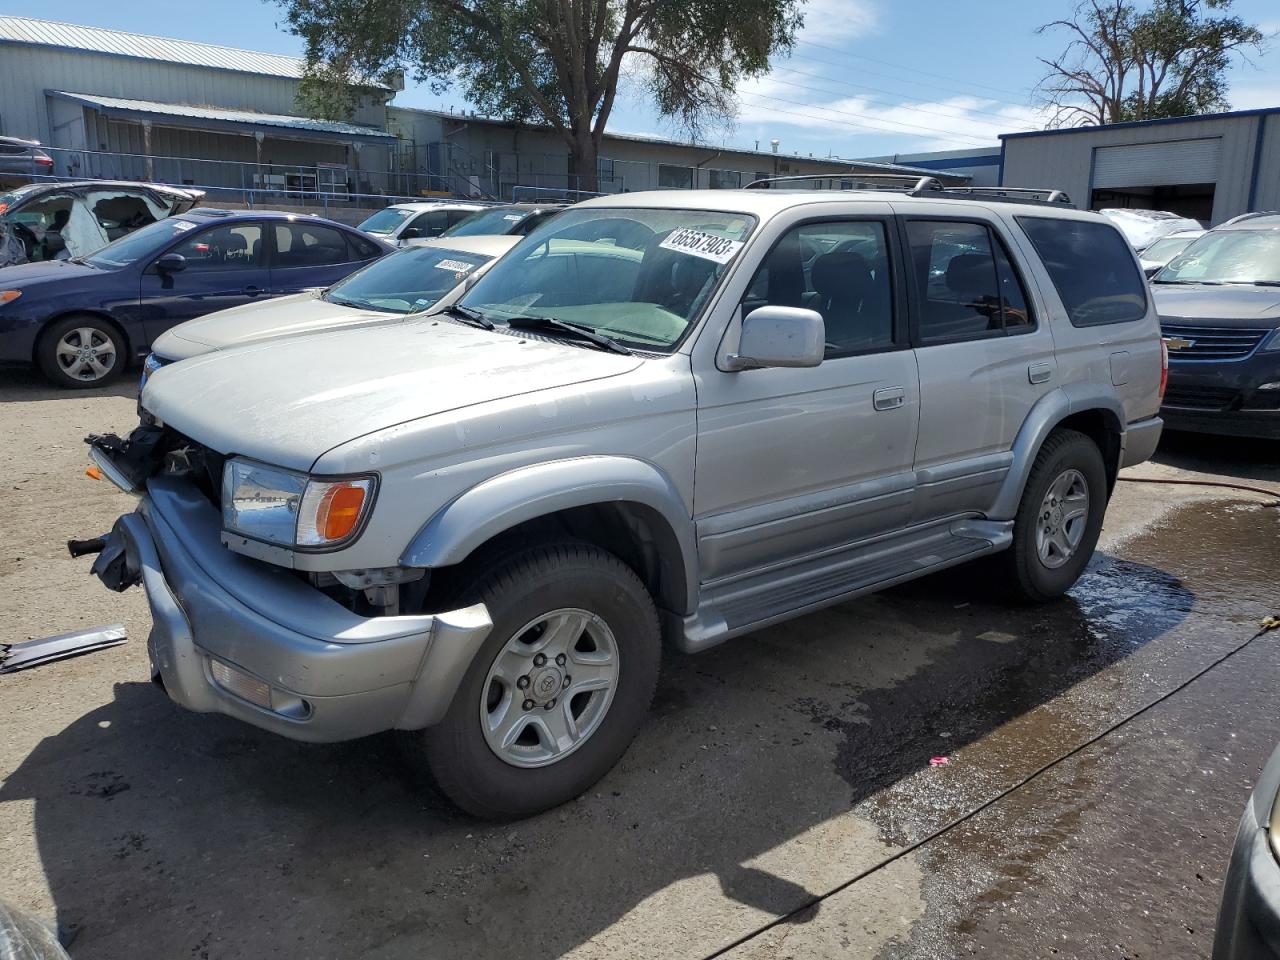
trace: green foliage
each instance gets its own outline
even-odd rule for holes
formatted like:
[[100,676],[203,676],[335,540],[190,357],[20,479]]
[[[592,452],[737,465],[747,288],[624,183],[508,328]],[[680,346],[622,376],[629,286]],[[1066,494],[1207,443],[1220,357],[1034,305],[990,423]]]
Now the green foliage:
[[304,86],[308,109],[333,110],[350,103],[349,77],[375,75],[399,67],[440,94],[454,86],[482,112],[512,120],[547,124],[565,139],[585,187],[594,188],[597,151],[613,107],[625,65],[639,69],[660,113],[692,137],[705,125],[731,119],[737,82],[766,72],[771,54],[789,50],[802,20],[798,0],[575,0],[280,0],[291,29],[306,41],[308,72]]
[[1264,50],[1265,38],[1258,28],[1229,13],[1232,0],[1155,0],[1142,9],[1124,0],[1083,0],[1071,19],[1048,23],[1039,30],[1065,30],[1071,38],[1064,53],[1054,60],[1042,60],[1047,70],[1037,89],[1041,100],[1052,110],[1051,125],[1098,124],[1191,115],[1228,108],[1226,75],[1233,57]]

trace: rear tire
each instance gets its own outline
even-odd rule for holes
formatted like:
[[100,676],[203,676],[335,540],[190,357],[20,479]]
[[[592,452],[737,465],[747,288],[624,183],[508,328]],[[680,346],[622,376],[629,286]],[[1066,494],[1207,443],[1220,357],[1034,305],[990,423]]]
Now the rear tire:
[[421,750],[439,788],[462,810],[484,819],[510,819],[530,816],[575,798],[614,767],[636,734],[652,700],[659,672],[660,638],[657,614],[652,598],[634,572],[613,555],[589,544],[571,542],[529,547],[506,556],[480,573],[460,605],[484,602],[495,627],[468,669],[444,719],[421,735]]
[[82,314],[65,317],[47,326],[40,336],[35,357],[45,377],[56,386],[73,389],[88,389],[104,386],[116,379],[127,366],[125,339],[112,323],[100,317]]
[[1063,596],[1082,574],[1094,552],[1103,521],[1108,495],[1105,465],[1098,447],[1087,435],[1071,429],[1060,429],[1051,434],[1040,450],[1033,465],[1015,519],[1012,547],[1002,555],[1004,582],[1016,599],[1028,602],[1044,602]]

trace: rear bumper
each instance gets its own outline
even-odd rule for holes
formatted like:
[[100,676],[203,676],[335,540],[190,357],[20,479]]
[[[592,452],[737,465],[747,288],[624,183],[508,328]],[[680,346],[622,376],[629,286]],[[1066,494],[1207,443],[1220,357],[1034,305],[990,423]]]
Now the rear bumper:
[[1164,423],[1160,417],[1152,417],[1144,420],[1132,422],[1127,425],[1123,435],[1120,462],[1120,467],[1127,467],[1146,461],[1154,454],[1163,431]]
[[[219,544],[220,521],[211,505],[192,489],[154,481],[136,512],[121,517],[110,537],[121,539],[130,570],[125,582],[142,581],[154,619],[147,645],[153,669],[173,701],[193,711],[223,713],[292,739],[321,742],[346,740],[394,728],[417,729],[439,721],[491,624],[483,605],[441,614],[362,618],[283,569],[231,553]],[[270,687],[266,702],[251,702],[215,681],[217,664],[232,668],[236,675]]]

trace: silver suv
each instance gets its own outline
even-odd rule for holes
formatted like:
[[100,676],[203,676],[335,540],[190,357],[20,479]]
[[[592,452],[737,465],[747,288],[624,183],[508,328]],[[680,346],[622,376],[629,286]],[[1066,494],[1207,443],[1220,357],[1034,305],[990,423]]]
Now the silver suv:
[[100,471],[142,500],[106,537],[71,543],[72,553],[99,552],[93,571],[115,590],[143,583],[155,617],[149,647],[155,674],[173,700],[193,710],[221,712],[296,740],[329,741],[409,729],[444,792],[472,814],[497,818],[528,815],[574,797],[611,769],[639,728],[654,692],[663,640],[689,653],[856,596],[994,553],[1012,595],[1039,602],[1063,595],[1090,560],[1118,468],[1147,459],[1158,442],[1162,349],[1156,316],[1133,250],[1106,219],[1055,203],[946,192],[933,180],[887,190],[754,189],[631,194],[582,202],[530,233],[453,305],[394,324],[247,345],[173,364],[153,373],[142,395],[143,423],[127,438],[89,438]]

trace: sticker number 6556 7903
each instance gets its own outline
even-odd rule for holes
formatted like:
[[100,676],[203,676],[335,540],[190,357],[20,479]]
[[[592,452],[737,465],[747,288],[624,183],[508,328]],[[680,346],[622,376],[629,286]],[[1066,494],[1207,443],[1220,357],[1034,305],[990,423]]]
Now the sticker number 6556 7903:
[[731,260],[744,245],[742,241],[734,240],[690,228],[682,228],[674,231],[659,244],[661,248],[675,250],[723,264]]

